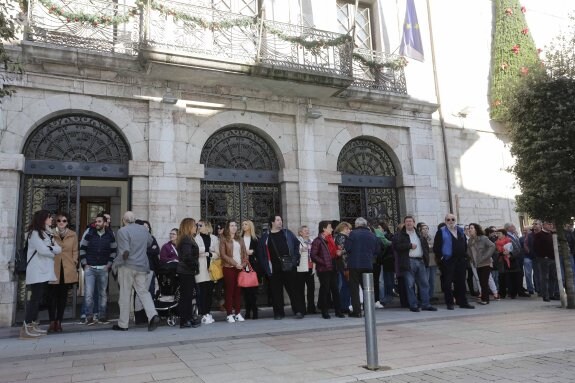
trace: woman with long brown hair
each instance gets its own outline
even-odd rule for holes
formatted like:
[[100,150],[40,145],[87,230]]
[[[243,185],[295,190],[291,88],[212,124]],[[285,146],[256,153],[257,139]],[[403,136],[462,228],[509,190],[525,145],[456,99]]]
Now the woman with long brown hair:
[[35,212],[31,223],[28,228],[27,238],[28,244],[26,278],[26,285],[31,294],[26,306],[25,320],[20,333],[20,339],[33,339],[46,334],[47,331],[39,328],[37,320],[40,303],[48,283],[57,280],[54,270],[54,257],[61,252],[61,248],[58,244],[54,242],[51,231],[52,217],[49,211],[45,210],[41,210]]
[[70,218],[67,213],[62,212],[57,214],[56,218],[57,224],[56,226],[54,240],[62,249],[61,253],[56,255],[54,259],[54,269],[57,280],[49,284],[51,299],[49,309],[50,326],[47,332],[62,332],[62,327],[61,325],[69,291],[75,283],[78,283],[78,238],[74,230],[69,229]]
[[199,272],[199,248],[194,238],[196,234],[196,221],[192,218],[186,218],[181,221],[180,226],[178,231],[177,248],[179,263],[178,261],[177,272],[179,276],[180,290],[180,297],[178,307],[180,318],[180,328],[200,327],[201,323],[194,314],[193,307],[194,292],[196,288],[195,277]]
[[248,257],[246,247],[238,229],[237,221],[230,220],[226,224],[222,235],[220,239],[220,255],[222,262],[224,278],[225,298],[225,306],[227,314],[226,321],[229,323],[240,322],[245,321],[240,312],[241,306],[241,289],[238,285],[238,278],[239,272],[248,264]]

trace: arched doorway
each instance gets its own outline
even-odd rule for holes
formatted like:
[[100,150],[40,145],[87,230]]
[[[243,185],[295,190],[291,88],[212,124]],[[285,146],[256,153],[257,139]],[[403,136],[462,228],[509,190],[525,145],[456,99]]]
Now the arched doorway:
[[240,221],[247,219],[254,221],[257,233],[266,225],[266,221],[270,214],[280,213],[281,204],[278,180],[279,163],[274,150],[263,138],[251,131],[241,127],[230,127],[219,131],[208,139],[202,150],[200,162],[205,165],[205,175],[201,185],[201,211],[202,217],[213,222],[220,222],[231,218]]
[[[117,230],[121,210],[129,207],[128,163],[131,156],[129,146],[117,129],[103,119],[83,113],[72,113],[54,117],[41,124],[31,134],[24,145],[25,167],[21,183],[19,214],[19,242],[23,242],[25,229],[29,224],[34,212],[43,208],[52,212],[65,211],[70,214],[74,229],[80,238],[86,226],[96,214],[106,209],[116,221],[112,228]],[[25,300],[25,289],[19,285],[18,308],[22,310]],[[76,313],[72,310],[71,317]]]
[[382,146],[371,140],[361,137],[348,142],[343,148],[338,158],[337,168],[342,174],[342,182],[339,188],[339,198],[340,220],[352,223],[359,216],[369,219],[385,220],[392,226],[400,222],[400,217],[398,193],[396,187],[396,170],[390,156]]

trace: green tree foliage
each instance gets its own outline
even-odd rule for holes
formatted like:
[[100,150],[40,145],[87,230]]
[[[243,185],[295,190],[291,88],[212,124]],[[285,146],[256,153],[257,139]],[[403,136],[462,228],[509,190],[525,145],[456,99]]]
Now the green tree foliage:
[[568,33],[558,36],[546,50],[546,60],[545,65],[550,75],[555,78],[562,77],[573,79],[575,79],[575,15],[571,14],[570,17],[570,30]]
[[575,215],[575,45],[575,35],[567,35],[571,37],[560,36],[550,48],[546,56],[548,60],[546,67],[536,66],[530,69],[530,73],[518,83],[509,97],[505,119],[508,124],[511,142],[511,151],[517,160],[512,169],[517,178],[522,194],[517,197],[518,210],[526,212],[531,216],[553,222],[556,226],[561,257],[564,266],[568,298],[567,308],[575,308],[575,294],[571,264],[571,258],[563,229],[564,225],[572,222],[571,217]]
[[530,67],[539,62],[538,53],[526,22],[524,14],[528,10],[520,4],[518,0],[495,0],[495,22],[492,49],[491,86],[490,92],[491,118],[495,120],[502,120],[508,106],[506,101],[512,84],[528,73]]
[[9,0],[1,0],[0,3],[0,102],[3,97],[8,96],[14,93],[13,89],[6,88],[4,84],[7,78],[7,73],[23,72],[20,65],[12,59],[5,49],[5,43],[9,43],[16,39],[16,33],[19,27],[18,17],[22,7],[25,7],[25,3],[21,1]]

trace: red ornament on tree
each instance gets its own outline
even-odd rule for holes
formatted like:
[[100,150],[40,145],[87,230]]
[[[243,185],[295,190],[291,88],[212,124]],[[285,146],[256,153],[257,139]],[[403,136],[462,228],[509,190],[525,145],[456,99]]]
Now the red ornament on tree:
[[512,8],[506,8],[505,10],[505,14],[508,15],[512,15],[513,13],[513,12]]
[[526,67],[521,67],[520,71],[522,75],[527,75],[529,73],[529,69]]
[[515,44],[517,45],[514,45],[512,49],[513,53],[517,55],[519,53],[520,49],[520,45],[519,44]]
[[524,6],[521,7],[521,12],[524,13],[526,13],[526,7]]
[[521,32],[523,35],[527,35],[529,33],[529,29],[528,28],[524,28]]

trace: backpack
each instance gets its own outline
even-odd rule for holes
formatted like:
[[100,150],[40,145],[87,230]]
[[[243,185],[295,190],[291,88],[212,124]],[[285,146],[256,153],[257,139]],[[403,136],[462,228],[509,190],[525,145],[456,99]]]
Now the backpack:
[[37,252],[36,249],[30,258],[30,260],[27,260],[28,247],[28,243],[29,235],[28,235],[24,242],[24,246],[16,251],[15,258],[15,262],[14,273],[15,275],[20,274],[25,274],[27,267],[29,263],[33,258]]

